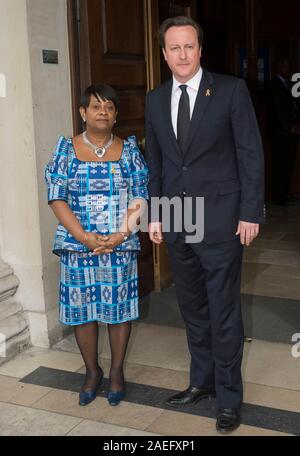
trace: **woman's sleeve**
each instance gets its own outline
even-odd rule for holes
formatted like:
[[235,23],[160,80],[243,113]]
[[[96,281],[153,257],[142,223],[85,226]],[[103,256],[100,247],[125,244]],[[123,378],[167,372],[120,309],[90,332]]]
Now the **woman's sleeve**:
[[48,193],[48,202],[55,200],[63,200],[68,202],[68,152],[69,144],[67,140],[62,135],[59,139],[54,151],[50,160],[46,166],[45,171],[45,180],[47,185]]
[[133,135],[127,139],[130,143],[130,153],[131,157],[130,172],[130,195],[129,199],[130,201],[137,198],[141,198],[147,200],[149,199],[148,190],[147,186],[149,177],[148,168],[145,160],[137,145],[136,139]]

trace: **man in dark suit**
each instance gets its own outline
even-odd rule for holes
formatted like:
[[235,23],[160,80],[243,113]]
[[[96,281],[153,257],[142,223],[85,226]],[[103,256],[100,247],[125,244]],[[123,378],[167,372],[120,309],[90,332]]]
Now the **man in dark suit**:
[[272,202],[275,204],[285,205],[290,200],[294,199],[291,193],[291,184],[296,160],[297,146],[297,135],[298,131],[297,120],[298,111],[296,101],[293,97],[291,92],[290,65],[288,60],[282,59],[277,62],[276,75],[272,78],[269,88],[269,98],[270,120],[272,147]]
[[146,157],[150,171],[149,189],[151,197],[179,197],[188,210],[184,211],[184,225],[191,221],[198,226],[203,220],[197,220],[196,197],[204,197],[204,235],[203,242],[187,240],[187,230],[176,232],[176,221],[171,220],[171,227],[168,232],[154,213],[150,213],[149,233],[152,241],[159,244],[164,238],[167,242],[178,302],[186,327],[188,344],[191,356],[190,385],[186,390],[169,398],[168,405],[178,406],[195,403],[201,399],[216,394],[219,408],[216,428],[222,432],[233,431],[240,423],[240,408],[242,401],[242,388],[241,367],[243,348],[243,328],[240,303],[240,282],[243,245],[249,245],[259,232],[259,225],[264,219],[264,173],[262,144],[252,104],[244,81],[234,77],[209,73],[200,66],[203,32],[199,25],[187,17],[168,18],[161,26],[160,33],[163,54],[173,74],[173,79],[148,94],[146,102]]

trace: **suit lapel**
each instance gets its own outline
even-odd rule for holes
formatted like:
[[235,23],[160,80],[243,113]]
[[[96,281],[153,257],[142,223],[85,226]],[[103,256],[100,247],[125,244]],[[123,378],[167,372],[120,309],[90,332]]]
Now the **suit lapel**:
[[189,129],[188,139],[185,152],[186,152],[191,144],[194,137],[196,133],[199,129],[199,125],[204,114],[212,98],[213,94],[212,86],[214,81],[212,76],[209,72],[204,69],[195,104],[191,121]]
[[172,122],[171,111],[171,98],[172,92],[173,82],[172,80],[168,82],[164,88],[163,95],[161,98],[161,106],[163,114],[166,124],[166,133],[170,138],[175,151],[178,153],[178,157],[182,159],[182,153],[178,145],[176,137],[174,131]]
[[161,107],[166,124],[166,133],[170,138],[173,146],[173,150],[177,152],[177,156],[182,162],[183,153],[186,153],[195,135],[199,128],[199,125],[213,94],[212,86],[214,81],[212,75],[203,68],[203,73],[197,96],[189,129],[188,140],[185,151],[182,152],[178,145],[172,124],[171,109],[171,100],[173,81],[171,80],[165,85],[161,99]]

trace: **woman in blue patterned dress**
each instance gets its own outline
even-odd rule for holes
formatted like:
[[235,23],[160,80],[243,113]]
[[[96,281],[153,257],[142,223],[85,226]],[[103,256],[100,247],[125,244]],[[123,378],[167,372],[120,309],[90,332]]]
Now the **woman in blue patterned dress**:
[[129,137],[124,141],[112,134],[118,111],[118,101],[116,93],[110,86],[100,85],[88,87],[81,99],[80,113],[86,125],[86,132],[73,138],[60,137],[52,157],[46,168],[45,176],[48,188],[48,202],[59,221],[54,243],[53,252],[59,255],[61,268],[59,298],[59,308],[60,322],[67,325],[73,325],[76,339],[86,367],[86,378],[79,395],[79,405],[86,405],[95,399],[97,390],[101,384],[103,372],[98,363],[98,322],[107,323],[111,350],[110,386],[107,399],[111,405],[116,405],[125,397],[123,364],[131,329],[131,321],[139,318],[138,295],[137,252],[141,249],[136,229],[132,227],[132,218],[137,221],[145,207],[148,196],[147,191],[148,172],[144,159],[137,146],[135,137]]

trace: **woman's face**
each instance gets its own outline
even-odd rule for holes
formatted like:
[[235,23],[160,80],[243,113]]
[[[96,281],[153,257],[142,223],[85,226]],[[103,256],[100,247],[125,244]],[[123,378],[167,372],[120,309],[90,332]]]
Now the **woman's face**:
[[104,100],[99,97],[99,100],[92,95],[91,97],[89,106],[85,110],[81,107],[81,114],[83,118],[86,122],[87,128],[88,128],[96,132],[110,132],[115,124],[117,113],[113,102],[109,100]]

